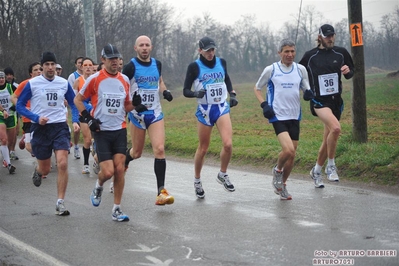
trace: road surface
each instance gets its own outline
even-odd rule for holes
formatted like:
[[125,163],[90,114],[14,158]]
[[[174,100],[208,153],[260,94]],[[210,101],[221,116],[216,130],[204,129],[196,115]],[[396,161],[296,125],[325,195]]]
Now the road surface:
[[336,184],[326,183],[325,189],[315,189],[311,179],[290,178],[287,187],[294,199],[290,201],[282,201],[272,191],[270,170],[264,173],[254,172],[238,167],[229,169],[230,178],[236,188],[235,193],[227,192],[216,181],[217,167],[206,160],[202,175],[202,181],[206,196],[202,201],[195,197],[193,185],[193,163],[167,160],[167,170],[166,187],[175,198],[175,204],[167,206],[155,206],[156,182],[153,170],[154,160],[148,156],[131,162],[127,173],[122,205],[123,211],[130,216],[130,221],[125,223],[115,222],[110,218],[114,195],[108,192],[109,181],[105,185],[105,189],[100,207],[93,207],[89,199],[96,180],[96,174],[85,175],[81,174],[83,159],[77,160],[70,153],[69,160],[69,181],[65,203],[72,215],[65,217],[55,216],[56,190],[56,170],[54,169],[38,188],[33,185],[31,178],[35,159],[30,157],[26,151],[18,151],[21,160],[14,162],[17,169],[13,176],[4,168],[0,168],[0,265],[177,265],[182,266],[201,265],[241,265],[348,265],[399,265],[398,251],[399,247],[399,196],[376,191]]

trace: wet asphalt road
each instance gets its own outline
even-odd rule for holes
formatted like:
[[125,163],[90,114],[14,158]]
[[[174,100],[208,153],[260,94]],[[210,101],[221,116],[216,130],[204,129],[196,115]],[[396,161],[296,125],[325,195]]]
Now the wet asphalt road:
[[166,187],[175,198],[175,204],[167,206],[155,206],[156,183],[153,171],[154,159],[147,156],[131,163],[127,173],[122,209],[130,218],[130,222],[118,223],[110,220],[114,194],[108,193],[109,181],[105,185],[101,205],[97,208],[92,206],[89,197],[97,176],[93,172],[89,175],[81,174],[83,159],[77,160],[69,156],[69,182],[65,202],[72,215],[65,217],[55,216],[56,190],[56,169],[52,171],[39,188],[33,185],[31,179],[34,160],[24,151],[18,151],[21,160],[15,162],[16,174],[10,176],[5,168],[0,169],[0,265],[189,265],[320,265],[328,263],[332,265],[399,265],[399,196],[381,192],[327,183],[325,189],[315,189],[310,179],[290,178],[287,187],[293,197],[293,201],[281,201],[272,189],[270,171],[259,173],[232,166],[228,173],[236,189],[235,193],[227,192],[214,180],[219,169],[206,162],[202,174],[202,181],[206,196],[204,200],[197,200],[193,187],[193,163],[167,160],[167,170]]

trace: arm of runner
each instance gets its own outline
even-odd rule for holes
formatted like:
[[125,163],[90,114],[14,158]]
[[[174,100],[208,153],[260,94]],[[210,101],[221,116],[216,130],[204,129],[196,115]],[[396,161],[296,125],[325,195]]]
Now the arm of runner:
[[165,99],[170,102],[171,101],[173,100],[173,97],[171,93],[167,88],[163,80],[162,76],[160,76],[159,81],[159,88],[163,95],[164,99]]
[[70,105],[72,116],[72,122],[74,123],[78,123],[79,121],[79,112],[77,108],[74,103],[75,93],[69,83],[68,85],[68,89],[65,95],[65,99],[67,100],[69,107]]
[[[194,62],[188,66],[184,83],[183,91],[183,95],[188,98],[198,98],[198,92],[196,95],[196,92],[191,90],[192,85],[199,73],[198,65]],[[204,96],[205,92],[205,90],[203,93],[201,98]]]
[[30,82],[28,82],[22,91],[18,99],[17,104],[17,108],[16,108],[18,113],[35,122],[35,123],[39,123],[39,115],[32,113],[26,106],[27,102],[31,99],[32,95],[31,91]]

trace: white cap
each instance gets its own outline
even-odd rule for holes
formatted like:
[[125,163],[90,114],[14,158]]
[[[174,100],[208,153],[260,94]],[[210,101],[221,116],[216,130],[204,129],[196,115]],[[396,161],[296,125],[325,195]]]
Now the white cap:
[[56,64],[56,69],[62,69],[61,65],[60,64]]

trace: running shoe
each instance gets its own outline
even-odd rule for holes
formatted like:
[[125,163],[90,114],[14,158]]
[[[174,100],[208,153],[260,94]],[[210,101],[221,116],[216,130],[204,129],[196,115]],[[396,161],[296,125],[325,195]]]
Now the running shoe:
[[74,155],[75,159],[80,159],[80,155],[79,148],[80,147],[76,146],[74,148]]
[[235,190],[234,185],[230,182],[229,177],[227,174],[224,174],[223,176],[219,174],[217,176],[216,180],[221,184],[223,185],[226,191],[230,192],[234,192]]
[[65,207],[64,202],[57,202],[56,206],[56,210],[55,214],[59,216],[66,216],[70,215],[70,213]]
[[339,182],[339,177],[337,171],[337,169],[335,165],[327,165],[326,169],[325,167],[325,172],[327,176],[327,179],[332,182]]
[[276,169],[276,165],[273,169],[272,173],[273,175],[273,179],[272,184],[276,194],[279,194],[283,187],[283,171],[278,172]]
[[93,206],[98,207],[100,205],[101,201],[101,197],[103,189],[103,187],[97,187],[99,188],[94,188],[90,196],[91,201]]
[[16,154],[15,151],[10,151],[10,159],[13,160],[19,160],[19,158]]
[[95,156],[96,152],[96,144],[94,140],[95,139],[91,139],[91,153],[93,157]]
[[39,187],[41,184],[42,180],[42,176],[37,172],[36,167],[35,169],[32,177],[33,183],[36,187]]
[[130,149],[129,147],[126,151],[125,167],[125,172],[127,171],[130,161],[134,160],[133,159],[130,154],[131,147]]
[[283,200],[292,200],[292,198],[291,194],[289,194],[286,188],[286,184],[283,184],[282,189],[279,194],[280,195],[280,199]]
[[310,172],[310,177],[314,180],[314,184],[316,188],[324,188],[324,184],[322,180],[322,176],[321,173],[318,173],[314,172],[314,166]]
[[89,165],[84,165],[82,172],[82,174],[90,174]]
[[10,163],[7,167],[10,174],[14,174],[15,173],[16,167],[11,164]]
[[162,189],[160,194],[156,197],[156,200],[155,204],[158,205],[173,204],[174,202],[174,197],[168,193],[168,192],[165,188],[163,189]]
[[196,193],[197,198],[200,198],[201,199],[205,197],[205,193],[202,187],[202,182],[200,181],[198,182],[194,182],[195,193]]
[[110,193],[114,193],[114,182],[111,182],[110,185]]
[[112,215],[112,219],[115,221],[122,222],[129,221],[129,217],[122,212],[120,208],[117,208],[113,211]]
[[99,164],[95,161],[94,160],[93,165],[92,167],[95,174],[98,174],[100,170],[100,168]]

